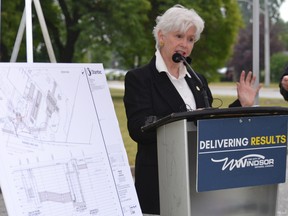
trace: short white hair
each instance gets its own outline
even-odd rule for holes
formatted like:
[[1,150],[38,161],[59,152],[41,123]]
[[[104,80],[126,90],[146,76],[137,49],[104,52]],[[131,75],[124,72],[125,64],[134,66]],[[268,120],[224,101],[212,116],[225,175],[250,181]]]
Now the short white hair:
[[204,20],[198,15],[194,9],[188,9],[178,4],[168,9],[162,16],[158,16],[156,19],[156,25],[153,30],[153,34],[156,41],[156,48],[159,48],[158,36],[158,32],[161,30],[163,34],[167,34],[169,32],[175,31],[186,32],[193,25],[196,29],[195,41],[199,40],[202,32],[204,28]]

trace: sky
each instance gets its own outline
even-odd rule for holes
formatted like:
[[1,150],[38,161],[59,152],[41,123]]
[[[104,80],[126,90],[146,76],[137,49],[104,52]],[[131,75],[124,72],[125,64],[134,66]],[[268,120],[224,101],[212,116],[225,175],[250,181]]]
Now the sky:
[[285,0],[281,6],[279,10],[280,12],[280,17],[286,22],[288,22],[288,0]]

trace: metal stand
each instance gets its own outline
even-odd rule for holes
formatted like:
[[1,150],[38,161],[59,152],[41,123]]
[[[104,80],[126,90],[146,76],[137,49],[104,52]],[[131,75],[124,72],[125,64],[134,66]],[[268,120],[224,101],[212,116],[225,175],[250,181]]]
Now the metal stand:
[[16,39],[14,45],[11,57],[10,62],[16,62],[19,51],[20,45],[22,40],[25,27],[25,23],[26,25],[26,35],[27,57],[27,62],[33,62],[33,44],[32,40],[33,36],[32,31],[32,13],[31,9],[32,3],[33,1],[39,21],[41,29],[47,49],[50,61],[55,63],[56,61],[55,55],[53,49],[47,28],[42,10],[39,0],[25,0],[25,6],[21,20]]

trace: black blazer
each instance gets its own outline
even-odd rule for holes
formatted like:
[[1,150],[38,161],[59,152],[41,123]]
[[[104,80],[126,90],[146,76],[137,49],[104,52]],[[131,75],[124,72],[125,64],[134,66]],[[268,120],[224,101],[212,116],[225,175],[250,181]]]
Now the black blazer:
[[[186,105],[178,92],[168,77],[166,73],[159,73],[156,68],[155,63],[156,57],[154,56],[150,63],[142,67],[127,72],[125,79],[125,86],[124,103],[128,122],[127,124],[129,133],[131,137],[138,145],[138,149],[135,164],[135,185],[138,197],[141,207],[143,213],[154,214],[160,214],[159,199],[158,171],[157,154],[157,142],[156,131],[148,132],[142,132],[141,128],[149,116],[155,116],[160,118],[176,112],[186,111]],[[202,95],[199,89],[199,85],[193,75],[188,71],[191,75],[191,78],[185,77],[186,81],[192,92],[195,98],[197,108],[202,108],[206,106]],[[212,95],[205,78],[200,74],[198,74],[204,85],[211,105],[213,100]],[[239,105],[239,101],[234,104]]]

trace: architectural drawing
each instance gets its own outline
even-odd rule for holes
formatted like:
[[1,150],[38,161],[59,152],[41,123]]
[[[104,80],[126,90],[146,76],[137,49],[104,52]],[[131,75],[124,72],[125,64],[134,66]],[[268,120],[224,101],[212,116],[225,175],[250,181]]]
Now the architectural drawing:
[[76,215],[96,215],[127,216],[142,215],[136,194],[132,177],[109,90],[102,65],[98,64],[70,64],[20,63],[8,64],[2,63],[0,69],[0,179],[6,205],[9,215],[16,216],[27,215]]

